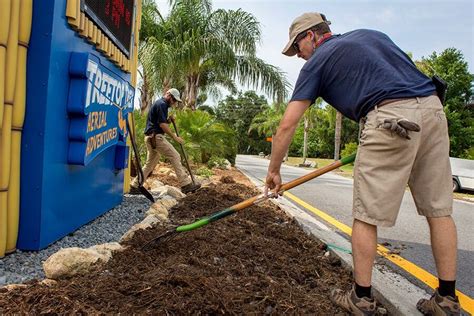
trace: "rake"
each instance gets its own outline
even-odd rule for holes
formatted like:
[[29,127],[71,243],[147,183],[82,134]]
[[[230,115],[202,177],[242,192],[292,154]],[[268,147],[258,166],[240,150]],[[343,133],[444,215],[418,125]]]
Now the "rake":
[[[146,247],[153,243],[161,241],[165,242],[182,232],[190,231],[201,227],[228,216],[236,212],[260,203],[270,198],[275,197],[275,193],[271,193],[266,196],[262,194],[253,197],[227,208],[200,219],[192,223],[174,227],[163,234],[156,237],[144,244],[142,248]],[[351,156],[345,157],[326,166],[315,170],[305,175],[286,183],[281,186],[281,190],[277,193],[280,195],[284,192],[317,177],[344,165],[354,162],[356,154],[352,154]]]
[[[197,184],[196,183],[191,169],[188,160],[187,155],[184,149],[184,146],[180,143],[179,143],[181,150],[183,154],[187,169],[190,175],[193,185]],[[171,120],[171,121],[173,125],[177,136],[179,137],[178,129],[174,120]]]

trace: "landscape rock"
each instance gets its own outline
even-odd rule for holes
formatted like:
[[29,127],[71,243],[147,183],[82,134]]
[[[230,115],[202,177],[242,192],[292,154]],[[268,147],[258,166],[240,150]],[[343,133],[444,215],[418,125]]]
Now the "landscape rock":
[[14,290],[16,289],[28,287],[27,286],[26,284],[8,284],[10,285],[6,285],[1,289],[6,289],[8,291]]
[[155,203],[155,204],[159,203],[168,210],[169,210],[177,204],[178,204],[177,200],[173,198],[168,198],[166,199],[162,199]]
[[50,279],[43,279],[40,283],[41,285],[48,286],[48,287],[53,286],[57,284],[57,281]]
[[129,240],[134,236],[135,232],[141,229],[145,229],[153,227],[156,223],[157,224],[160,220],[161,219],[153,215],[148,215],[143,221],[135,225],[121,237],[120,242],[128,241]]
[[161,186],[157,187],[152,187],[150,190],[150,191],[155,197],[155,198],[159,199],[163,198],[167,193],[168,195],[168,188],[165,186]]
[[167,194],[172,197],[176,199],[180,199],[185,197],[186,196],[185,194],[181,192],[181,190],[175,187],[166,185],[167,190]]
[[97,250],[90,248],[85,249],[76,247],[62,249],[60,250],[48,258],[43,264],[43,269],[47,278],[55,280],[79,274],[85,274],[93,264],[95,264],[101,261],[106,261],[110,258],[108,256],[100,253]]
[[106,257],[105,261],[108,261],[112,256],[114,251],[123,251],[125,247],[121,246],[118,242],[110,242],[112,243],[107,243],[94,246],[88,249],[92,249],[96,251],[100,254]]
[[225,168],[226,170],[230,170],[232,166],[230,162],[226,159],[225,160]]
[[152,190],[152,191],[164,186],[163,182],[159,181],[158,179],[150,178],[147,180],[147,184],[148,182],[150,186]]
[[167,208],[165,207],[160,203],[156,202],[157,203],[154,203],[146,213],[147,217],[149,215],[153,215],[162,219],[166,221],[168,219],[169,213]]

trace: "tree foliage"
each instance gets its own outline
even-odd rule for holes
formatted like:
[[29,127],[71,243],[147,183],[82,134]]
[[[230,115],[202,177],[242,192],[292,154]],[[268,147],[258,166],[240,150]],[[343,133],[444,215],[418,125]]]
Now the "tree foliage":
[[[334,158],[334,151],[336,112],[334,108],[328,105],[317,104],[312,105],[315,117],[316,124],[309,130],[308,141],[308,157],[330,158]],[[341,148],[344,148],[347,143],[353,142],[357,142],[358,130],[358,124],[344,117],[342,118],[341,140]],[[297,128],[292,142],[290,145],[290,156],[302,156],[304,147],[304,123],[302,119]]]
[[248,132],[253,118],[264,111],[269,108],[267,101],[264,96],[259,96],[253,91],[247,91],[245,92],[239,92],[237,96],[228,96],[223,100],[219,102],[215,110],[217,119],[230,127],[236,132],[238,153],[247,154],[257,154],[260,152],[265,152],[269,153],[270,149],[270,144],[265,141],[264,137],[260,135],[255,131]]
[[[178,110],[176,113],[176,124],[179,131],[179,135],[185,140],[184,146],[187,153],[197,162],[207,163],[212,156],[227,158],[231,162],[235,161],[235,156],[237,153],[235,132],[226,125],[216,120],[212,115],[207,112],[198,110],[194,111],[186,110]],[[174,144],[173,144],[180,153],[179,144]]]
[[473,94],[472,87],[474,79],[474,75],[469,73],[468,69],[468,65],[460,51],[454,48],[449,48],[438,54],[434,52],[428,57],[416,62],[418,68],[430,77],[436,74],[445,80],[448,84],[445,106],[445,111],[448,122],[450,138],[450,155],[454,157],[474,158],[469,153],[474,151],[473,147],[474,135],[474,117],[473,108],[467,105],[472,101]]
[[[277,68],[256,57],[256,44],[260,41],[261,33],[259,23],[253,15],[240,9],[236,10],[225,10],[221,9],[213,11],[211,0],[180,0],[170,1],[171,7],[169,15],[165,18],[160,15],[155,4],[147,0],[144,7],[143,32],[140,59],[145,77],[154,84],[149,85],[157,92],[161,92],[172,86],[183,91],[184,104],[194,109],[199,95],[203,93],[213,96],[218,95],[219,87],[223,87],[232,92],[236,92],[236,84],[249,85],[262,90],[273,98],[283,99],[287,93],[288,83],[283,73]],[[161,90],[153,83],[162,83]]]

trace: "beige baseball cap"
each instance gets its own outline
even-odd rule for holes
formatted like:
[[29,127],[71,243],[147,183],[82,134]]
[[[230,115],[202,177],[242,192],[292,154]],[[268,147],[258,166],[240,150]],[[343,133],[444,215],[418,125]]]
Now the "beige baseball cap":
[[180,93],[179,90],[176,89],[176,88],[172,88],[168,90],[167,93],[170,93],[174,98],[176,100],[179,102],[183,102],[182,101],[180,97]]
[[309,12],[302,15],[296,18],[292,23],[289,29],[289,41],[285,47],[282,52],[285,55],[289,56],[293,56],[297,54],[297,52],[293,46],[294,41],[299,34],[309,29],[314,26],[324,22],[329,25],[331,22],[326,20],[325,16],[323,14],[316,12]]

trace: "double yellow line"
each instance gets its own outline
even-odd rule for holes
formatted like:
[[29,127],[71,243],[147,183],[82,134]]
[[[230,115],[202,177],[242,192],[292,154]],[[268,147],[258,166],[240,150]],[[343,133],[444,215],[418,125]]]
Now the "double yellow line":
[[[391,254],[389,250],[378,243],[377,250],[378,254],[395,264],[415,277],[433,289],[435,289],[438,285],[438,279],[432,274],[409,261],[395,254]],[[284,196],[290,199],[330,224],[349,236],[352,236],[352,229],[348,226],[338,221],[331,216],[307,203],[289,192],[285,192]],[[466,295],[459,291],[456,291],[456,295],[458,296],[462,309],[468,312],[472,315],[474,315],[474,299]]]

